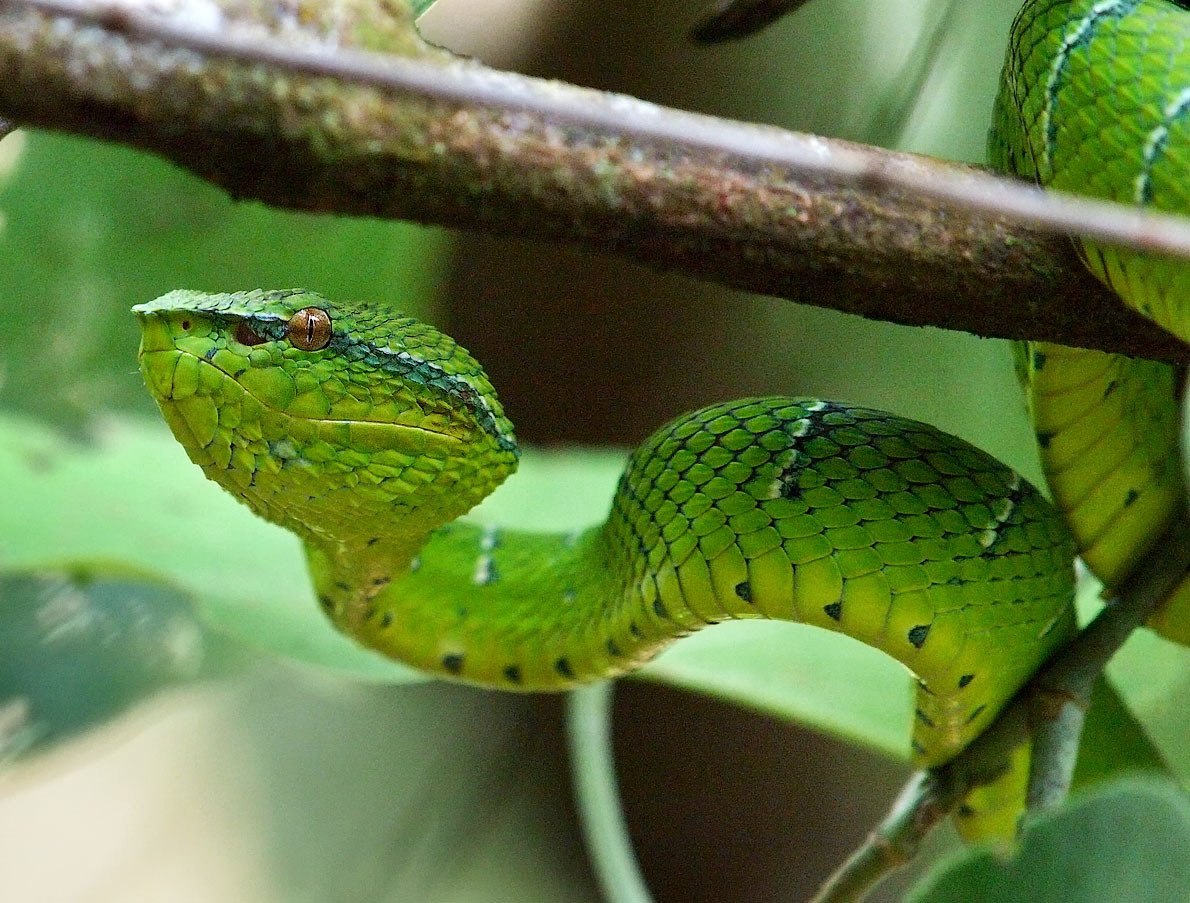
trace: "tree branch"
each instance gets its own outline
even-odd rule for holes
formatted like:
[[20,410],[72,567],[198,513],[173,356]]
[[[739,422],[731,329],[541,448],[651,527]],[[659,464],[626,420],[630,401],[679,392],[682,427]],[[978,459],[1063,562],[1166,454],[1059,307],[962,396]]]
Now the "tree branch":
[[971,790],[1001,775],[1012,751],[1029,738],[1035,741],[1029,788],[1029,811],[1054,806],[1065,798],[1077,756],[1078,742],[1093,686],[1107,663],[1133,631],[1147,622],[1190,571],[1190,518],[1184,516],[1174,524],[1105,608],[1065,649],[1061,650],[1003,710],[994,723],[954,759],[935,770],[915,775],[880,825],[825,883],[815,899],[819,903],[858,900],[889,873],[912,859],[928,831],[958,806]]
[[[1116,302],[1082,267],[1066,239],[1019,225],[1021,220],[1187,253],[1190,229],[1185,222],[1078,199],[1055,205],[1041,193],[956,164],[670,110],[640,101],[487,69],[420,44],[400,4],[345,0],[316,5],[316,20],[298,22],[251,0],[141,2],[119,7],[76,0],[0,1],[0,112],[18,121],[110,139],[159,153],[239,196],[297,209],[411,219],[512,235],[568,241],[741,288],[893,322],[958,329],[986,336],[1045,339],[1175,362],[1190,361],[1190,348]],[[401,54],[389,58],[351,48],[346,35],[358,46]]]

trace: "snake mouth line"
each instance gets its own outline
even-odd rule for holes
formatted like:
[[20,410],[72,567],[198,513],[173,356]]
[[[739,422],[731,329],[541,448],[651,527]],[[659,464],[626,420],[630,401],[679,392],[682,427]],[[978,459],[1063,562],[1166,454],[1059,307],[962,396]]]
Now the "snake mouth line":
[[[236,376],[206,357],[174,347],[166,349],[154,349],[147,352],[142,350],[139,356],[143,358],[145,354],[170,353],[191,358],[197,361],[200,367],[205,366],[209,367],[236,384],[239,389],[272,413],[308,423],[374,424],[396,430],[423,433],[454,443],[462,443],[461,439],[450,434],[424,427],[378,420],[344,419],[308,417],[285,410],[261,398],[238,380]],[[162,396],[172,402],[174,396]]]

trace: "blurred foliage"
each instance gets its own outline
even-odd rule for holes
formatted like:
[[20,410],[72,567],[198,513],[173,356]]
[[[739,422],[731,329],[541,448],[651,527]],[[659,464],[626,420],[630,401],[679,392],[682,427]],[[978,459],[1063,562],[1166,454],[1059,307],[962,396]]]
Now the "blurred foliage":
[[123,577],[62,573],[0,574],[0,747],[0,762],[47,747],[89,726],[99,724],[155,690],[198,677],[204,663],[204,639],[185,595],[173,589]]
[[909,899],[919,903],[1014,903],[1026,900],[1032,903],[1126,903],[1143,900],[1147,903],[1184,903],[1190,883],[1190,802],[1181,788],[1165,783],[1130,780],[1073,799],[1063,810],[1044,815],[1026,828],[1020,853],[1009,862],[983,850],[965,852],[937,870]]
[[0,298],[6,314],[0,321],[1,404],[77,428],[88,415],[115,409],[153,410],[133,363],[139,332],[128,308],[179,286],[223,292],[255,287],[305,287],[333,297],[364,297],[397,305],[415,315],[428,313],[446,234],[401,223],[341,219],[271,210],[255,203],[234,203],[222,192],[161,160],[109,145],[23,130],[0,142],[0,173],[6,174],[0,194],[5,223],[0,249]]
[[[331,297],[370,298],[434,320],[443,304],[435,292],[448,261],[449,238],[440,231],[404,225],[279,212],[229,198],[168,164],[120,148],[40,133],[19,133],[0,142],[0,479],[7,491],[0,513],[0,754],[11,759],[98,724],[158,690],[274,655],[322,667],[338,687],[349,678],[383,685],[422,680],[408,670],[359,649],[330,629],[315,606],[296,539],[261,521],[203,480],[157,418],[135,368],[136,325],[127,308],[173,288],[309,287]],[[892,145],[979,160],[1003,38],[1018,0],[959,4],[938,40],[921,44],[921,34],[943,14],[944,2],[871,4],[864,0],[818,0],[748,44],[694,52],[681,39],[688,3],[574,9],[574,15],[603,15],[583,49],[619,61],[603,70],[614,87],[641,69],[638,30],[655,28],[669,36],[649,50],[649,75],[669,89],[665,102],[863,140],[877,134]],[[766,390],[848,398],[936,422],[1036,476],[1031,440],[1003,344],[932,330],[909,330],[819,311],[734,298],[740,327],[697,360],[662,360],[658,374],[641,374],[641,392],[664,393],[668,384],[693,382],[717,392],[716,373],[741,373]],[[790,625],[736,624],[684,640],[645,669],[641,677],[707,693],[821,730],[903,761],[908,756],[910,682],[900,667],[848,639]],[[1163,770],[1190,780],[1190,715],[1180,703],[1190,686],[1186,652],[1142,634],[1118,657],[1091,713],[1078,779],[1089,786],[1133,770]],[[400,749],[403,774],[336,772],[337,760],[325,763],[326,810],[352,828],[349,799],[382,806],[400,796],[399,821],[368,846],[366,871],[381,887],[389,861],[442,800],[417,794],[451,743],[424,735],[427,723],[465,735],[449,780],[485,775],[485,746],[451,711],[424,701],[435,687],[405,686],[370,700],[364,720],[377,734],[368,750]],[[1106,848],[1120,829],[1088,833],[1110,815],[1136,825],[1137,856],[1155,828],[1169,828],[1166,841],[1150,844],[1169,860],[1186,842],[1185,813],[1169,788],[1113,788],[1036,827],[1023,858],[1008,868],[976,855],[937,879],[922,899],[981,898],[989,881],[1042,894],[1044,877],[1094,854],[1103,888],[1117,887],[1124,847]],[[563,530],[601,519],[623,456],[616,453],[528,453],[521,473],[473,515],[516,526]],[[456,899],[555,899],[549,838],[537,837],[539,885],[496,866],[512,853],[480,857],[490,874]],[[458,853],[443,838],[400,862],[422,875],[460,866]],[[353,729],[347,721],[308,738],[300,754],[317,758]],[[437,688],[469,717],[504,704]],[[926,86],[915,104],[897,90],[906,79]],[[467,822],[465,807],[440,817],[454,828]],[[277,812],[260,830],[283,833],[287,822]],[[445,0],[432,13],[444,22],[458,5]],[[290,726],[314,716],[292,705]],[[1142,803],[1155,812],[1149,822],[1136,821]],[[287,868],[302,870],[303,853],[292,853]],[[570,884],[574,899],[588,899],[589,890]]]

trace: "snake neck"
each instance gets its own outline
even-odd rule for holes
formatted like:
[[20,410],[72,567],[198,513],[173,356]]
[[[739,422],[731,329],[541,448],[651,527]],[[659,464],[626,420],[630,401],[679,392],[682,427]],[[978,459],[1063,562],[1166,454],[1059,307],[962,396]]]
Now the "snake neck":
[[378,554],[353,565],[349,557],[341,567],[332,557],[308,545],[310,567],[321,603],[336,626],[370,647],[422,669],[474,684],[517,690],[556,690],[633,669],[664,647],[674,636],[633,613],[630,577],[617,563],[622,557],[609,548],[605,527],[569,534],[541,534],[456,523],[437,529],[413,556],[406,547],[384,563]]

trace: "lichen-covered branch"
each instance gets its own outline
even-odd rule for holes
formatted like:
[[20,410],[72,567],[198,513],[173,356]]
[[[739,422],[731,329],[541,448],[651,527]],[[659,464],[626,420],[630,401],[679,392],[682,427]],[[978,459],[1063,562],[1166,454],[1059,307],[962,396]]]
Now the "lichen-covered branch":
[[1076,761],[1080,737],[1093,686],[1110,659],[1132,633],[1150,619],[1190,571],[1190,520],[1184,517],[1173,523],[1161,541],[1102,611],[1067,647],[1057,654],[1010,703],[987,730],[954,759],[933,771],[916,774],[878,827],[826,882],[815,899],[819,903],[857,900],[890,873],[912,859],[926,834],[961,803],[969,791],[1001,774],[1013,749],[1029,737],[1034,741],[1028,799],[1030,813],[1054,806],[1065,798]]
[[[1122,307],[1085,272],[1064,238],[1025,228],[1004,216],[960,210],[958,203],[1022,204],[1016,216],[1030,216],[1032,192],[1005,193],[974,170],[943,162],[675,111],[627,98],[486,69],[419,43],[405,4],[394,0],[332,0],[283,5],[253,0],[142,0],[119,7],[68,0],[0,1],[0,114],[20,122],[100,137],[155,151],[240,196],[294,209],[391,217],[576,243],[733,286],[894,322],[958,329],[989,336],[1045,339],[1171,361],[1187,361],[1190,348]],[[1136,236],[1178,235],[1147,224]],[[55,17],[44,9],[72,9],[70,17]]]

